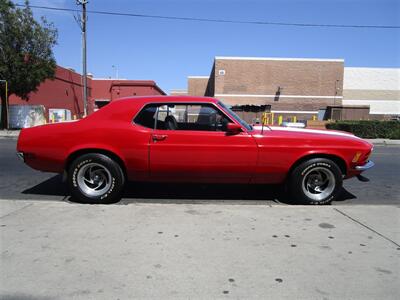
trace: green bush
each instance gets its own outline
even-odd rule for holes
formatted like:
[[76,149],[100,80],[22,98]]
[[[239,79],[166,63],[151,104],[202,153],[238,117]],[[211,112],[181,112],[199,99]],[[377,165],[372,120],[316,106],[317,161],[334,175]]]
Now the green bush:
[[387,121],[365,120],[361,120],[359,121],[337,121],[333,123],[329,123],[325,126],[329,129],[345,131],[350,132],[359,137],[364,138],[368,138],[372,139],[377,138],[400,139],[400,121]]
[[389,139],[400,139],[400,128],[395,128],[397,129],[393,130],[389,136]]

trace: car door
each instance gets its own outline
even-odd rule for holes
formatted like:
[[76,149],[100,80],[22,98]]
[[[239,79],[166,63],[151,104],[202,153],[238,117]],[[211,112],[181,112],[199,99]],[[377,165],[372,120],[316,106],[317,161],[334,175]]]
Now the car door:
[[159,105],[157,113],[157,123],[151,137],[149,153],[150,177],[155,180],[168,181],[193,181],[216,182],[248,182],[254,173],[257,159],[257,146],[253,137],[245,131],[232,135],[226,133],[226,124],[233,121],[211,103],[190,103],[186,104],[178,103],[177,104]]

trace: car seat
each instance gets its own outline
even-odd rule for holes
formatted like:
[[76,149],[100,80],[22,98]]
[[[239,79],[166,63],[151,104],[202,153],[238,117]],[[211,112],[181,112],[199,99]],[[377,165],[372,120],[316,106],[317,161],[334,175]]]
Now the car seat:
[[170,115],[165,118],[165,129],[170,130],[176,130],[178,129],[178,125],[176,120],[174,116]]

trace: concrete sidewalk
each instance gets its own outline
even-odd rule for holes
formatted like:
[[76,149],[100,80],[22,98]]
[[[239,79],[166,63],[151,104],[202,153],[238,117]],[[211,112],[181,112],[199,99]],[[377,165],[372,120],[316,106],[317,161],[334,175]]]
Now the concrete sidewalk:
[[400,294],[400,208],[396,206],[326,206],[322,207],[214,204],[168,204],[82,205],[65,202],[6,200],[0,200],[1,261],[0,299],[174,299],[178,298],[209,299],[223,298],[246,299],[398,299]]

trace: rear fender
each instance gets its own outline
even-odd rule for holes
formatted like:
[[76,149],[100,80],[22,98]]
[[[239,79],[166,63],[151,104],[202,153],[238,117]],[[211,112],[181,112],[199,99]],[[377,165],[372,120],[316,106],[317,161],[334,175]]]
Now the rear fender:
[[116,157],[118,161],[117,162],[122,165],[120,166],[122,167],[124,172],[126,173],[126,162],[121,152],[117,149],[108,145],[95,143],[97,144],[90,144],[92,143],[88,144],[81,145],[71,148],[68,152],[67,158],[65,162],[64,168],[67,172],[69,166],[75,158],[81,155],[89,153],[104,153],[105,155],[109,154]]

